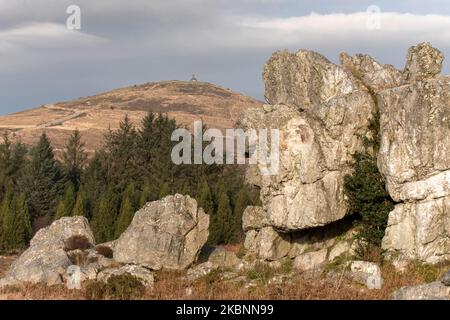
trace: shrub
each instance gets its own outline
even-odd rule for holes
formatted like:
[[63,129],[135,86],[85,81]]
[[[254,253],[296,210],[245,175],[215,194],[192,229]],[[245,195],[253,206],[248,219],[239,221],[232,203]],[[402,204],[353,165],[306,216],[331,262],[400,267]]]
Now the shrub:
[[99,281],[91,281],[86,284],[85,291],[85,295],[86,299],[91,300],[111,299],[116,300],[127,300],[138,299],[143,295],[145,291],[145,287],[141,281],[136,277],[130,274],[126,273],[122,275],[114,275],[109,278],[106,283]]
[[95,247],[95,251],[99,254],[107,258],[113,259],[113,251],[110,247],[102,245],[99,245]]
[[101,300],[106,298],[107,294],[107,290],[106,283],[100,281],[92,280],[91,280],[86,282],[85,289],[85,298],[88,300]]
[[348,199],[349,208],[351,212],[359,215],[360,219],[356,221],[356,225],[359,226],[357,238],[360,245],[357,252],[359,256],[364,256],[375,248],[380,247],[382,239],[384,235],[389,213],[394,207],[394,203],[386,189],[385,184],[385,180],[378,170],[376,157],[379,147],[379,116],[377,112],[373,117],[370,124],[371,138],[364,137],[363,141],[366,148],[365,153],[359,153],[354,155],[354,171],[352,175],[347,175],[344,180],[344,191]]
[[136,277],[129,274],[125,274],[121,275],[115,275],[110,277],[107,282],[107,289],[108,297],[112,299],[121,300],[127,300],[136,299],[142,296],[145,291],[145,287],[141,281]]
[[213,269],[213,270],[205,275],[198,280],[200,280],[208,285],[212,285],[220,280],[221,280],[221,273],[224,271],[220,269]]
[[407,270],[407,271],[412,277],[420,279],[425,282],[432,282],[437,280],[440,275],[440,273],[439,266],[426,263],[423,263],[419,261],[413,261],[408,265]]
[[267,285],[269,280],[274,276],[275,272],[270,266],[265,263],[259,262],[257,262],[252,269],[247,272],[247,278],[251,280],[256,280],[259,284],[264,286]]
[[67,251],[71,251],[79,249],[80,250],[84,250],[92,248],[92,245],[90,241],[86,236],[80,235],[74,235],[69,238],[65,241],[65,245],[64,250]]
[[281,266],[281,272],[285,274],[287,274],[291,272],[293,268],[293,264],[292,259],[291,259],[287,257],[283,259]]

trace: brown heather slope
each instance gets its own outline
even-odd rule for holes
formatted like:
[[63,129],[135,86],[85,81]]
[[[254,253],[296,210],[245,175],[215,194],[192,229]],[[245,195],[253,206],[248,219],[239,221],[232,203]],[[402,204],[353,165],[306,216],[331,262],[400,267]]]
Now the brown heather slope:
[[70,101],[46,105],[36,108],[0,117],[0,131],[7,130],[13,132],[14,140],[19,140],[28,145],[36,143],[42,132],[46,132],[51,140],[56,152],[60,151],[64,146],[70,133],[76,129],[80,130],[85,141],[87,150],[91,153],[101,145],[108,128],[115,129],[127,113],[133,123],[138,125],[147,112],[164,113],[176,119],[177,123],[192,129],[194,120],[202,119],[208,127],[221,129],[232,128],[238,114],[245,109],[259,107],[263,103],[252,98],[231,91],[209,83],[188,81],[165,81],[133,86]]

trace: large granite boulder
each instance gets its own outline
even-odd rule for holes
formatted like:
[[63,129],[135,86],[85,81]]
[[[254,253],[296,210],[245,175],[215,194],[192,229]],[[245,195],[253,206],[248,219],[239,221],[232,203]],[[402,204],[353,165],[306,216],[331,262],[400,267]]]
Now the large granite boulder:
[[95,240],[86,218],[82,217],[65,217],[54,222],[49,226],[38,231],[31,241],[30,246],[11,266],[9,271],[4,279],[0,280],[0,286],[7,285],[12,285],[25,282],[34,283],[43,283],[48,285],[61,284],[67,268],[72,264],[67,252],[67,246],[73,246],[72,241],[77,236],[83,243],[79,242],[83,247],[90,246],[94,246]]
[[198,207],[196,201],[188,196],[177,194],[147,204],[135,214],[131,224],[115,243],[114,252],[114,260],[121,263],[143,265],[153,270],[166,269],[178,270],[188,268],[196,259],[202,247],[206,242],[209,234],[209,216],[204,213],[203,209]]

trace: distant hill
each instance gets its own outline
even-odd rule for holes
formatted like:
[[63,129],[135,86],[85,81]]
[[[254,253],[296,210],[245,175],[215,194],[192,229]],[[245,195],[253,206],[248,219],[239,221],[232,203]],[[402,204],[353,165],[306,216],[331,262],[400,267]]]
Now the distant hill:
[[104,135],[109,128],[116,129],[126,113],[137,126],[148,111],[165,113],[176,119],[177,123],[192,129],[194,120],[202,119],[208,127],[223,129],[233,127],[238,114],[245,109],[259,107],[263,103],[254,99],[210,83],[190,81],[164,81],[132,86],[70,101],[46,105],[36,108],[0,117],[0,130],[7,130],[13,132],[13,137],[28,145],[35,144],[41,133],[45,131],[51,140],[56,152],[60,151],[64,146],[70,133],[76,129],[80,130],[86,143],[87,150],[91,153],[101,146]]

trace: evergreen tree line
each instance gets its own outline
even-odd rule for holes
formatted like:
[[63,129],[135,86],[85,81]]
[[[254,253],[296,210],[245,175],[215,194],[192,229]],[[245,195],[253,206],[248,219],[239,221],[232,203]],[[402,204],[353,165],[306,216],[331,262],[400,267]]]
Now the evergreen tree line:
[[29,150],[21,142],[11,143],[8,134],[4,134],[0,150],[0,251],[11,251],[23,249],[28,244],[33,232],[57,219],[67,216],[84,216],[89,220],[98,243],[116,239],[129,225],[135,212],[147,202],[160,199],[170,194],[179,193],[192,196],[211,218],[209,244],[222,244],[240,241],[242,237],[241,224],[242,213],[247,206],[258,204],[259,196],[257,191],[244,184],[242,167],[226,165],[174,165],[171,160],[171,149],[177,142],[171,141],[171,134],[178,126],[175,121],[162,114],[157,115],[150,113],[143,119],[140,128],[134,127],[127,116],[121,121],[119,129],[106,133],[104,147],[96,151],[92,157],[88,158],[80,132],[75,130],[71,135],[61,156],[57,159],[48,137],[43,132],[38,143]]

